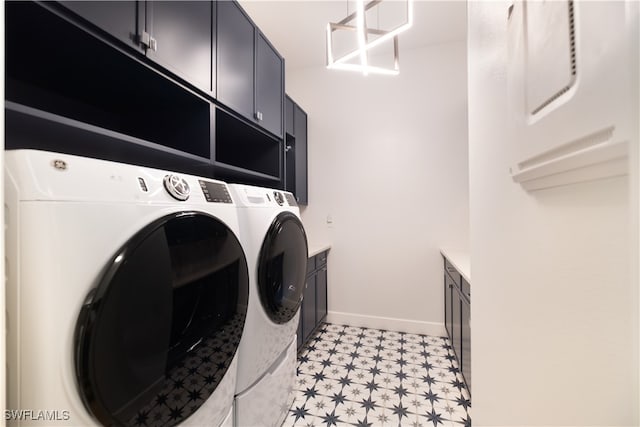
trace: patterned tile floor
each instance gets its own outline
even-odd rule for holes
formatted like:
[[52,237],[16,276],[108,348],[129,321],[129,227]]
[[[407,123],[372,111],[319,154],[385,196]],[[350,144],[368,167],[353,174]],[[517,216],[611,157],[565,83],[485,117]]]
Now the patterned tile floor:
[[362,426],[375,427],[379,426],[470,427],[470,397],[462,379],[453,351],[447,338],[352,327],[325,323],[299,355],[295,400],[282,427],[301,426],[327,427]]

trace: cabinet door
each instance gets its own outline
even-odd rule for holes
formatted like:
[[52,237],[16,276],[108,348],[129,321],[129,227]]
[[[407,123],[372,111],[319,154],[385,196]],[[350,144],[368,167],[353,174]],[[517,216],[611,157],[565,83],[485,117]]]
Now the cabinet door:
[[308,276],[303,296],[302,308],[303,306],[302,315],[302,323],[303,341],[306,342],[309,338],[316,325],[316,275]]
[[444,272],[444,276],[445,310],[445,327],[449,337],[451,341],[451,345],[453,346],[454,332],[452,322],[452,300],[454,289],[454,285],[452,279]]
[[296,138],[286,132],[284,140],[285,144],[284,152],[285,160],[284,164],[285,168],[284,175],[284,189],[296,195],[295,187],[296,175]]
[[471,349],[470,345],[471,341],[470,314],[470,304],[465,300],[462,301],[461,322],[461,327],[462,354],[461,356],[462,372],[470,393],[471,383]]
[[455,285],[452,289],[452,326],[453,336],[452,343],[459,365],[462,361],[462,351],[461,320],[461,306],[462,302],[460,296],[458,288]]
[[240,114],[252,120],[254,116],[254,26],[244,14],[236,3],[231,1],[219,1],[217,5],[217,96],[218,100]]
[[298,203],[305,205],[308,203],[307,179],[307,114],[300,108],[296,105],[294,109],[295,147],[295,195]]
[[147,6],[147,15],[146,30],[155,40],[155,49],[147,49],[147,56],[154,61],[198,87],[210,93],[213,91],[212,84],[212,72],[215,68],[213,58],[214,47],[212,38],[214,33],[212,26],[215,21],[213,1],[148,1]]
[[316,277],[316,322],[318,323],[322,321],[326,318],[327,312],[327,265],[318,270]]
[[142,47],[139,43],[139,36],[144,28],[144,2],[130,1],[61,1],[60,3],[68,9],[115,37],[121,41],[142,51]]
[[256,117],[258,122],[263,128],[279,137],[282,136],[282,130],[284,99],[283,77],[284,73],[284,62],[282,58],[272,47],[266,40],[263,35],[259,33],[256,40]]
[[285,96],[285,132],[290,135],[295,136],[294,129],[294,103],[289,96]]

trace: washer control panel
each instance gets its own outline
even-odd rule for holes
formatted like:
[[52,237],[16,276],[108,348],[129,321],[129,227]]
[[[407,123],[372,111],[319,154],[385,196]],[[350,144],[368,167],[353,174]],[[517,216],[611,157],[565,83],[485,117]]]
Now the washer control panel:
[[171,196],[177,200],[182,201],[186,201],[189,197],[190,193],[190,189],[189,185],[185,179],[177,175],[173,174],[169,174],[164,177],[163,181],[165,189]]
[[199,180],[199,184],[202,190],[204,195],[207,202],[220,203],[233,203],[232,199],[225,184],[221,183],[212,182],[204,180]]

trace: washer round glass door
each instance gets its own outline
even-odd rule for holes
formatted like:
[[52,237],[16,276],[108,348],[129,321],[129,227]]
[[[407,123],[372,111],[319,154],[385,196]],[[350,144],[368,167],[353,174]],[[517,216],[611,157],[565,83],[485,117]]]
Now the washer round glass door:
[[283,212],[275,218],[266,234],[260,253],[258,263],[258,285],[260,298],[262,305],[270,319],[276,323],[281,324],[286,323],[294,317],[300,305],[306,279],[306,273],[308,250],[306,234],[303,226],[297,216],[290,212]]
[[223,378],[232,361],[239,343],[245,321],[249,289],[246,258],[239,242],[233,232],[217,218],[201,213],[187,212],[168,215],[153,222],[133,236],[115,255],[106,269],[98,285],[89,294],[80,314],[76,329],[76,372],[81,395],[87,409],[104,425],[133,426],[172,426],[189,417],[209,398]]

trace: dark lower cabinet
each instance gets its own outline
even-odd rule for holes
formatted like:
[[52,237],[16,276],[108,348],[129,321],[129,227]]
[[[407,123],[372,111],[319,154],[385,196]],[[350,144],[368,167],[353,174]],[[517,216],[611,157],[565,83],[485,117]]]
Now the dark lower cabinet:
[[462,372],[469,390],[471,389],[471,343],[470,312],[470,302],[463,297],[461,307],[461,315],[462,355],[462,359],[464,362],[462,366]]
[[316,282],[316,275],[312,275],[307,278],[304,291],[301,313],[302,335],[304,341],[308,340],[316,325],[316,312],[317,302],[316,293],[317,289]]
[[462,302],[458,287],[454,285],[452,299],[452,307],[451,311],[452,317],[451,323],[452,327],[452,345],[460,365],[463,363],[462,354],[462,332],[461,328],[462,322],[462,313],[461,308]]
[[445,327],[460,368],[469,392],[471,387],[471,335],[470,312],[470,285],[445,257],[444,261]]
[[316,317],[319,319],[325,319],[327,314],[327,267],[325,263],[324,267],[320,268],[317,272],[316,277],[316,292],[318,297],[316,303]]
[[327,311],[327,257],[328,251],[325,251],[308,259],[307,281],[303,295],[303,300],[301,305],[300,322],[298,328],[298,337],[297,342],[299,351],[313,334],[317,327],[326,319]]
[[453,341],[454,331],[452,323],[453,317],[451,312],[453,306],[452,304],[453,294],[455,291],[453,279],[446,273],[444,275],[444,280],[445,286],[444,290],[445,296],[445,327],[449,337]]

